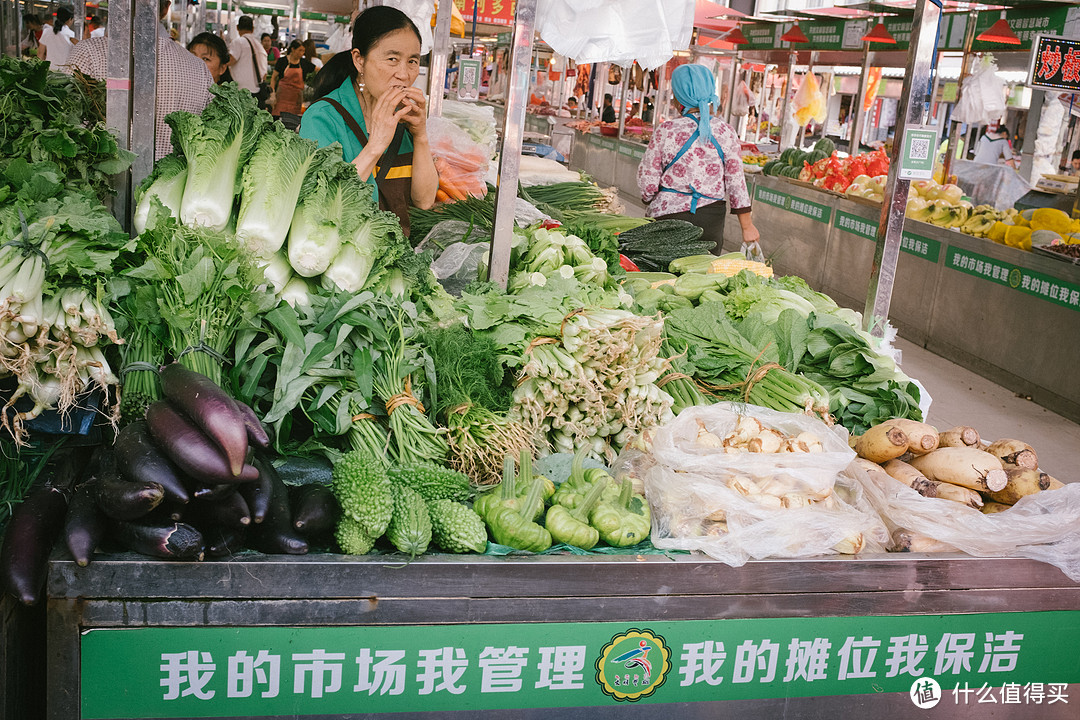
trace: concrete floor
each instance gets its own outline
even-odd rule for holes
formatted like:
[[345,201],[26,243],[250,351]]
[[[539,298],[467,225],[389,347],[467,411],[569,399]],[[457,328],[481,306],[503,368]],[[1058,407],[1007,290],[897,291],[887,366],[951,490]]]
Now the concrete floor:
[[[905,373],[923,384],[933,401],[926,421],[942,430],[961,425],[973,426],[989,443],[1005,437],[1025,441],[1037,451],[1041,469],[1063,482],[1080,481],[1080,426],[964,368],[906,340],[897,339],[895,346],[901,350],[901,366]],[[638,217],[645,215],[639,199],[620,194],[627,215]]]

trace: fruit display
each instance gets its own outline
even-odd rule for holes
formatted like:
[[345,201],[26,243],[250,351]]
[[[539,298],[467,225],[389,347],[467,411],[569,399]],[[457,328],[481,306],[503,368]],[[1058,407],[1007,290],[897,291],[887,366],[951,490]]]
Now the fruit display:
[[1034,246],[1080,245],[1080,219],[1074,220],[1065,212],[1052,208],[1037,208],[1018,212],[1011,210],[1009,214],[992,225],[986,230],[984,236],[1000,244],[1004,244],[1024,250],[1030,250]]
[[764,153],[756,154],[751,153],[746,155],[741,156],[742,163],[745,165],[749,165],[761,167],[767,163],[773,158]]
[[826,160],[835,153],[835,145],[829,138],[823,138],[817,142],[810,151],[804,151],[795,147],[784,150],[777,159],[766,162],[762,167],[762,171],[765,175],[801,179],[800,174],[808,164],[813,165]]

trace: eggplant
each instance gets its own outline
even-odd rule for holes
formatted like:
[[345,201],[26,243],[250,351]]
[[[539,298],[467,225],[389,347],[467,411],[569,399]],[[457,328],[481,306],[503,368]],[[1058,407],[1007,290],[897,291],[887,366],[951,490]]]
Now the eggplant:
[[72,557],[80,567],[88,566],[91,557],[107,533],[108,521],[97,505],[97,479],[93,478],[82,483],[76,490],[68,506],[64,527],[64,534],[67,547]]
[[145,516],[161,504],[165,497],[165,491],[161,484],[150,481],[129,481],[115,471],[105,471],[94,482],[95,497],[99,508],[106,515],[115,520],[129,521]]
[[244,542],[246,535],[246,528],[214,526],[205,530],[204,535],[207,556],[216,558],[230,555],[244,549]]
[[208,500],[216,498],[223,498],[237,491],[243,485],[238,485],[233,483],[211,484],[195,484],[192,491],[192,495],[195,500]]
[[225,455],[231,475],[239,477],[243,470],[248,449],[248,432],[243,415],[233,398],[209,378],[174,362],[162,368],[159,375],[164,396],[189,418],[210,438]]
[[187,503],[191,497],[183,483],[179,472],[173,464],[152,441],[146,421],[141,420],[129,424],[120,431],[113,446],[120,471],[130,480],[157,482],[162,486],[168,498],[179,503]]
[[22,502],[15,507],[9,519],[0,554],[0,589],[5,590],[26,605],[33,605],[39,601],[46,579],[49,555],[53,546],[63,532],[68,499],[85,458],[80,448],[64,449],[55,452],[43,469],[44,484],[31,491]]
[[185,514],[184,521],[199,528],[208,527],[216,525],[225,527],[246,526],[251,523],[251,512],[246,501],[239,492],[234,492],[222,498],[194,502],[189,505]]
[[341,508],[331,489],[327,486],[319,484],[309,484],[307,485],[290,487],[293,525],[296,530],[306,537],[322,536],[332,532],[336,526],[341,514]]
[[272,498],[273,485],[270,473],[264,468],[270,462],[258,457],[252,462],[259,471],[260,478],[255,482],[245,483],[240,486],[240,491],[246,501],[251,512],[252,523],[259,524],[264,521],[269,511]]
[[267,431],[251,407],[241,401],[235,400],[236,404],[243,418],[249,444],[253,444],[263,449],[269,449],[271,442]]
[[145,555],[170,559],[185,559],[202,560],[204,555],[204,543],[202,534],[195,528],[185,523],[146,524],[131,522],[118,522],[112,526],[112,535],[127,548]]
[[292,521],[288,498],[288,491],[275,469],[268,463],[264,463],[261,470],[270,476],[272,490],[269,511],[262,523],[252,527],[249,536],[249,545],[259,551],[272,554],[305,554],[308,550],[308,543],[295,532]]
[[[185,473],[195,480],[212,484],[244,482],[258,479],[258,472],[254,466],[242,463],[238,473],[234,474],[230,468],[230,462],[200,428],[166,401],[157,401],[149,406],[145,417],[150,431],[155,440],[173,462]],[[246,456],[246,437],[244,450]]]

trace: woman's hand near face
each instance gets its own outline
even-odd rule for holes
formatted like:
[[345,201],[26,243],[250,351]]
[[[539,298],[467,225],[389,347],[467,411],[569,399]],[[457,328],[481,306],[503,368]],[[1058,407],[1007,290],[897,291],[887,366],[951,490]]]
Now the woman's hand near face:
[[376,102],[370,118],[366,118],[369,142],[365,149],[369,148],[377,152],[380,156],[389,146],[396,132],[397,126],[412,109],[411,104],[404,102],[406,95],[406,88],[390,88]]
[[404,103],[407,111],[402,120],[414,138],[426,136],[426,99],[422,91],[415,87],[408,87],[404,89],[405,98]]

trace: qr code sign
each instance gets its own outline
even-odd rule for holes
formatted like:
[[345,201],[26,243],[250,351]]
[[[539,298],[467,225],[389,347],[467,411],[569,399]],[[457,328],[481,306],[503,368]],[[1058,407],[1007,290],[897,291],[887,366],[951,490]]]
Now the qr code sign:
[[930,140],[918,138],[911,138],[909,157],[913,160],[925,160],[929,158],[931,149],[931,145]]

